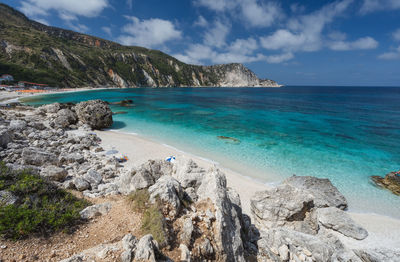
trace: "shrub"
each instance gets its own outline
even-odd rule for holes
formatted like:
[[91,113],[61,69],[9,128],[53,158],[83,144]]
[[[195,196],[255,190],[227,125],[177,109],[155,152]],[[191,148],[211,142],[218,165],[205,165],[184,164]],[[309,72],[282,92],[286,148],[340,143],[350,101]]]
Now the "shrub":
[[4,163],[0,163],[0,190],[5,190],[10,192],[18,198],[17,203],[5,206],[0,206],[0,236],[7,238],[20,239],[28,236],[32,234],[41,235],[47,235],[61,230],[70,231],[81,221],[79,212],[90,204],[86,201],[75,197],[71,194],[63,190],[59,189],[52,183],[31,172],[31,170],[13,171],[7,168]]

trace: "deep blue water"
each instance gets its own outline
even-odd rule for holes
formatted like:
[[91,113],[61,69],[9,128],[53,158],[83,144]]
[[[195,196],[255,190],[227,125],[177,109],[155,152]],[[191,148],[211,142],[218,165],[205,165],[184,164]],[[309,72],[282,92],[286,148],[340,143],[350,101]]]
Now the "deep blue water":
[[[92,99],[103,99],[111,102],[126,99],[133,99],[136,106],[129,108],[112,106],[113,111],[125,111],[129,113],[114,116],[115,123],[113,128],[125,132],[132,132],[201,156],[212,159],[245,175],[266,182],[275,182],[293,174],[327,177],[346,195],[353,211],[373,212],[393,216],[400,218],[400,197],[373,186],[369,179],[370,175],[382,175],[400,169],[400,88],[390,87],[293,87],[278,88],[174,88],[152,89],[148,88],[90,91],[84,92],[48,95],[31,99],[30,103],[35,105],[54,102],[76,102]],[[219,139],[218,136],[232,137],[240,141]]]

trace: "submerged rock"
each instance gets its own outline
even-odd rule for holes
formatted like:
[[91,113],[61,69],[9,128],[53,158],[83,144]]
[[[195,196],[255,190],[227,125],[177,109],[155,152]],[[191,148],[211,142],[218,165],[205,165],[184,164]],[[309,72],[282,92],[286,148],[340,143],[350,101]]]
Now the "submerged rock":
[[392,172],[386,175],[385,176],[385,177],[376,176],[372,176],[371,178],[374,183],[380,187],[390,190],[393,193],[399,196],[400,196],[400,171],[396,171],[398,172]]
[[241,142],[239,139],[231,137],[225,136],[217,136],[218,139],[225,140],[227,142],[229,142],[237,144]]
[[111,126],[113,122],[112,117],[112,112],[110,108],[107,103],[101,100],[91,100],[89,101],[82,102],[76,105],[75,109],[79,120],[84,124],[88,125],[94,129],[100,129],[107,128]]

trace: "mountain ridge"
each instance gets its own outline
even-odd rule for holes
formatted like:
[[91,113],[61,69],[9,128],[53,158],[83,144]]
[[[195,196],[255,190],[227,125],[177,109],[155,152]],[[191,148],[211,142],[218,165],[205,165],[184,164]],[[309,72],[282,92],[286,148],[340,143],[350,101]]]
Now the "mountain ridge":
[[106,86],[131,87],[183,87],[216,86],[237,87],[241,86],[260,87],[279,87],[275,81],[267,79],[259,79],[252,71],[241,64],[237,63],[207,66],[186,64],[160,51],[134,46],[124,46],[114,42],[97,37],[55,27],[48,26],[29,19],[25,15],[9,6],[0,3],[0,72],[14,75],[15,79],[28,81],[46,83],[53,86],[65,87]]

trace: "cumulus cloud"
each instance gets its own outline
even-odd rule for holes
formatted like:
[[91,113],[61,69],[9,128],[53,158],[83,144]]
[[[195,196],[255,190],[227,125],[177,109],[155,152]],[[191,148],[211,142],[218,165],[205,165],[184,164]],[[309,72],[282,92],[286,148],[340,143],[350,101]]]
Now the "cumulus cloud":
[[237,39],[233,42],[231,44],[228,49],[230,51],[236,53],[240,53],[245,54],[247,55],[252,53],[259,48],[259,46],[257,40],[253,38],[249,38],[247,39]]
[[204,44],[211,46],[220,47],[218,48],[225,46],[226,44],[226,39],[230,31],[231,27],[230,25],[223,23],[220,21],[216,21],[213,27],[209,30],[205,32],[204,37]]
[[266,49],[273,50],[282,50],[288,53],[299,51],[305,51],[307,52],[320,50],[323,45],[322,33],[326,25],[332,22],[334,18],[342,14],[352,2],[352,0],[343,0],[343,1],[331,3],[316,11],[310,14],[301,16],[297,18],[294,18],[288,21],[287,28],[278,30],[269,36],[265,36],[260,38],[261,45]]
[[280,63],[288,61],[294,58],[294,55],[291,53],[282,53],[284,54],[272,55],[266,57],[266,61],[269,63]]
[[244,25],[255,27],[269,27],[276,21],[283,18],[284,14],[278,2],[269,1],[267,2],[261,2],[257,0],[195,0],[194,4],[198,6],[202,6],[214,11],[219,12],[225,12],[231,14],[232,17],[238,17],[247,23]]
[[83,2],[80,0],[27,0],[21,2],[20,10],[29,16],[43,16],[47,15],[49,10],[55,10],[62,14],[72,16],[77,16],[94,17],[99,15],[105,8],[109,6],[108,0],[86,0]]
[[107,26],[101,28],[108,36],[112,36],[112,31],[110,27],[105,27]]
[[393,10],[400,9],[400,1],[398,0],[363,0],[363,2],[360,11],[361,14],[366,14],[378,11],[389,10]]
[[361,49],[373,49],[377,48],[379,44],[376,40],[371,37],[364,37],[357,40],[351,42],[349,41],[335,41],[331,43],[330,44],[330,49],[340,51],[354,50]]
[[398,47],[393,51],[384,53],[378,56],[379,59],[390,60],[395,60],[400,59],[400,46]]
[[395,31],[394,31],[392,35],[393,37],[396,41],[400,41],[400,28],[398,29]]
[[199,16],[197,20],[194,22],[194,26],[205,27],[207,27],[209,24],[207,20],[202,16]]
[[121,29],[125,34],[120,36],[118,39],[122,44],[127,45],[136,45],[148,47],[153,47],[162,45],[166,42],[173,40],[180,39],[182,36],[182,32],[177,29],[173,23],[167,20],[160,19],[156,18],[145,20],[140,20],[139,18],[132,16],[127,16],[126,18],[131,21]]

